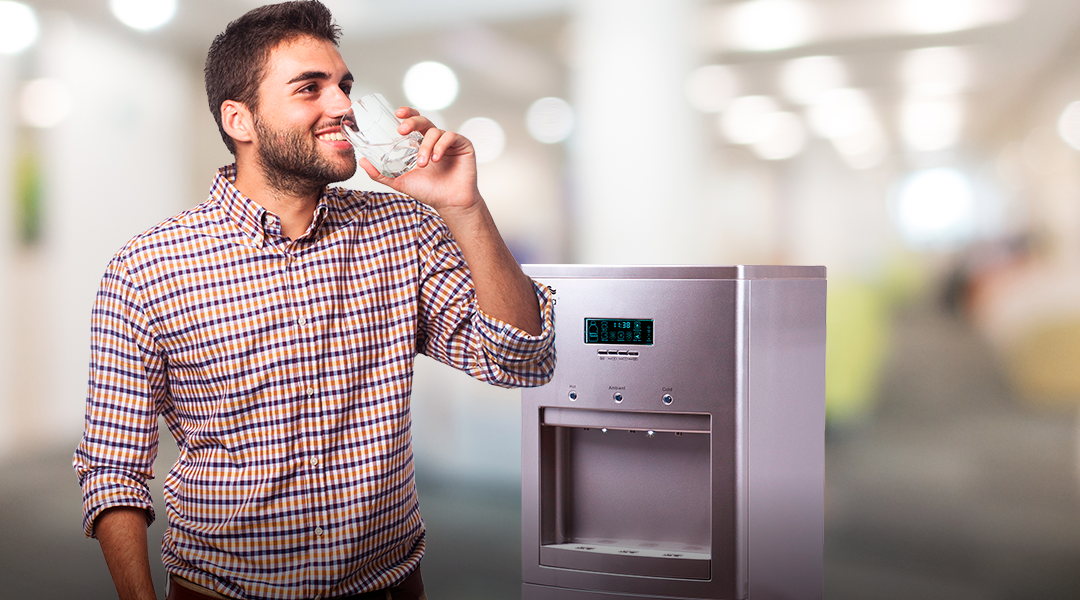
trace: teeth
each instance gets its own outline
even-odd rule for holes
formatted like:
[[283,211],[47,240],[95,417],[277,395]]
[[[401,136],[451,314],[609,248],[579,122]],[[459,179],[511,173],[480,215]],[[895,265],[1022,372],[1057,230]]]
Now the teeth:
[[321,139],[329,141],[346,141],[344,135],[340,132],[331,133],[318,136]]

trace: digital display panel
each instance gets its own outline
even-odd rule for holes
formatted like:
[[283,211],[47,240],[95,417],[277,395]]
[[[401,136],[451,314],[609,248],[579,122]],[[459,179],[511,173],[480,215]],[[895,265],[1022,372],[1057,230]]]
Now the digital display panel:
[[584,335],[586,344],[615,344],[638,345],[653,345],[653,319],[647,319],[585,318]]

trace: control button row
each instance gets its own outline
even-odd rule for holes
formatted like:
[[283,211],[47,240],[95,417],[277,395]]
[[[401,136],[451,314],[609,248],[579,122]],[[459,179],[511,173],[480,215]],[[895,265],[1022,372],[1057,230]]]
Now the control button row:
[[597,353],[598,356],[639,356],[639,351],[633,350],[598,350]]
[[[616,392],[612,395],[612,399],[617,403],[622,403],[625,398],[623,392]],[[674,401],[672,394],[664,394],[661,399],[664,405],[671,405]],[[577,401],[579,397],[577,390],[570,390],[568,393],[568,397],[570,401]]]

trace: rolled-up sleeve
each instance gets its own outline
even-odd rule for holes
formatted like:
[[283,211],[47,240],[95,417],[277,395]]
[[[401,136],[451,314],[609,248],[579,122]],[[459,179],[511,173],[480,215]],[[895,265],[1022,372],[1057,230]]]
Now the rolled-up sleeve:
[[154,520],[153,502],[146,482],[154,476],[153,467],[158,447],[158,406],[167,393],[164,359],[158,350],[139,292],[119,258],[114,258],[102,279],[92,313],[91,328],[91,357],[83,437],[75,453],[73,464],[82,488],[84,534],[94,536],[94,520],[105,509],[122,506],[146,509],[149,522]]
[[556,363],[552,299],[546,287],[533,282],[542,319],[542,331],[537,335],[532,335],[516,327],[485,314],[478,307],[467,264],[445,224],[432,215],[425,215],[421,222],[421,257],[418,350],[437,360],[465,372],[479,380],[502,387],[535,387],[547,383],[552,377]]

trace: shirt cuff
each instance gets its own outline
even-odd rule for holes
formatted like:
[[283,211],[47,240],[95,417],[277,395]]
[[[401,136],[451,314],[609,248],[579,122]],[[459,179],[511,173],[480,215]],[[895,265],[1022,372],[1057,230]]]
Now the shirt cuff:
[[153,523],[156,517],[153,502],[145,483],[130,475],[114,469],[96,471],[85,476],[82,482],[83,496],[83,524],[85,537],[95,537],[94,524],[97,517],[104,511],[111,508],[122,507],[141,508],[147,512],[147,526]]
[[[553,303],[550,293],[547,288],[533,281],[541,314],[542,328],[538,335],[532,335],[512,325],[488,315],[478,308],[479,322],[479,331],[485,353],[491,357],[499,357],[498,362],[506,366],[534,363],[539,364],[550,362],[550,366],[544,371],[554,371],[554,340]],[[531,385],[540,385],[550,379],[551,372],[547,372],[544,381]]]

